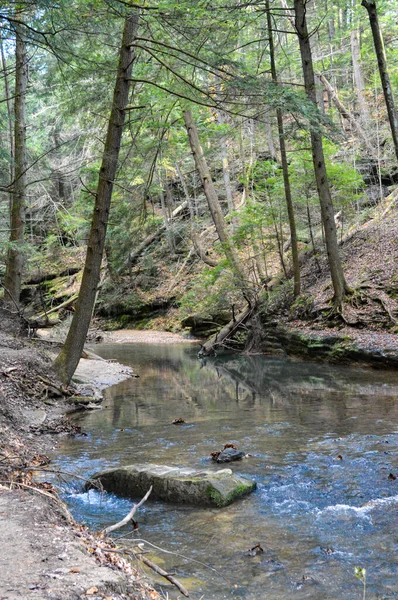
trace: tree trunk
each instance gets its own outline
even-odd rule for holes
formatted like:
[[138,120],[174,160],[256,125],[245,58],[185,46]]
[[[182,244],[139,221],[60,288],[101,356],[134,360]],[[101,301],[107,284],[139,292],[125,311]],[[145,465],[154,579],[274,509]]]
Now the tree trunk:
[[[233,197],[231,184],[230,177],[230,172],[228,158],[228,152],[225,135],[223,135],[220,140],[223,171],[223,175],[227,201],[228,209],[229,213],[232,213],[234,209],[233,201]],[[218,111],[218,123],[222,126],[224,123],[224,118],[222,112]]]
[[56,369],[61,380],[65,383],[69,383],[78,364],[83,349],[90,323],[95,302],[97,289],[100,278],[100,271],[103,254],[114,180],[116,171],[129,92],[131,74],[134,57],[134,49],[132,44],[137,32],[139,17],[139,13],[135,12],[126,18],[124,28],[112,105],[100,171],[95,203],[92,220],[82,281],[75,312],[67,338],[63,347],[55,362]]
[[342,117],[344,117],[350,124],[352,128],[356,131],[358,136],[362,141],[368,152],[370,156],[374,156],[375,152],[369,141],[367,136],[359,123],[352,114],[345,106],[341,101],[338,96],[336,91],[329,82],[323,74],[317,74],[320,80],[329,94],[331,98]]
[[28,78],[27,57],[26,44],[24,38],[23,26],[15,20],[16,46],[16,68],[14,114],[15,121],[14,126],[14,141],[15,157],[14,180],[12,190],[12,199],[10,223],[11,228],[10,235],[10,247],[8,251],[4,285],[6,289],[5,294],[5,305],[9,307],[19,304],[22,281],[22,272],[24,263],[23,248],[25,228],[26,186],[27,179],[26,170],[26,97]]
[[[341,304],[348,289],[345,279],[339,254],[332,200],[327,176],[321,134],[314,126],[311,131],[311,142],[313,163],[325,234],[328,259],[334,293],[333,301],[338,308]],[[299,41],[306,94],[316,107],[316,94],[315,81],[310,43],[306,20],[306,0],[294,0],[295,18],[295,26]]]
[[231,244],[227,230],[227,226],[223,215],[215,188],[212,179],[200,142],[197,129],[190,110],[185,110],[183,114],[185,124],[195,164],[199,174],[216,230],[224,251],[226,257],[229,262],[230,267],[237,282],[237,286],[241,289],[246,299],[248,299],[249,290],[245,276],[243,267],[237,254]]
[[[167,209],[164,194],[161,188],[160,193],[161,206],[164,222],[164,226],[166,230],[166,236],[170,251],[172,255],[175,255],[175,249],[173,233],[170,226],[169,217],[167,213]],[[163,184],[159,175],[159,183],[161,187]],[[164,185],[167,186],[167,182],[165,182]]]
[[266,114],[264,123],[266,139],[269,153],[272,160],[276,160],[277,158],[275,148],[272,131],[271,120],[269,115],[267,115]]
[[[279,139],[284,185],[285,196],[288,214],[290,232],[292,249],[292,257],[294,277],[294,298],[300,294],[300,269],[298,259],[298,249],[296,228],[294,210],[292,199],[291,191],[288,168],[282,110],[277,107],[277,118]],[[275,60],[275,56],[272,29],[272,23],[270,11],[270,1],[266,0],[267,20],[272,81],[277,85],[278,81]],[[281,258],[284,271],[283,252]]]
[[370,123],[370,116],[367,102],[364,94],[365,90],[365,86],[361,62],[359,30],[354,28],[351,32],[351,39],[350,37],[352,59],[355,90],[357,94],[360,113],[360,118],[364,126],[367,127]]
[[180,168],[178,163],[176,163],[176,168],[184,193],[185,199],[188,204],[190,212],[190,234],[191,240],[193,244],[193,248],[196,254],[203,262],[209,266],[214,267],[218,266],[218,261],[211,258],[206,251],[202,248],[197,234],[193,204],[188,191],[184,176]]
[[[2,67],[4,75],[4,84],[6,96],[7,110],[9,133],[10,161],[9,160],[10,182],[10,186],[12,186],[14,179],[14,162],[15,158],[14,145],[13,122],[12,113],[12,106],[8,74],[7,69],[7,62],[5,57],[3,44],[3,40],[1,38],[0,44]],[[9,204],[10,220],[11,222],[12,202],[12,191],[10,188],[10,197]]]
[[376,4],[376,0],[362,0],[362,5],[367,9],[372,32],[375,50],[377,57],[378,64],[381,81],[391,129],[396,156],[398,157],[398,115],[395,107],[393,94],[390,80],[387,68],[387,63],[383,39],[378,19]]

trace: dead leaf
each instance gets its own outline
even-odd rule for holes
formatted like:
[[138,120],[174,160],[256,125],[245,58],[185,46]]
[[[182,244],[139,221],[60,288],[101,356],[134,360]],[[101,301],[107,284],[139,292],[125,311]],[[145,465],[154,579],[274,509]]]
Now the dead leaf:
[[99,592],[99,588],[94,586],[90,588],[84,593],[87,595],[93,595]]
[[70,573],[80,573],[80,569],[76,567],[74,569],[73,567],[70,571]]
[[336,458],[336,460],[343,460],[343,457],[340,453]]

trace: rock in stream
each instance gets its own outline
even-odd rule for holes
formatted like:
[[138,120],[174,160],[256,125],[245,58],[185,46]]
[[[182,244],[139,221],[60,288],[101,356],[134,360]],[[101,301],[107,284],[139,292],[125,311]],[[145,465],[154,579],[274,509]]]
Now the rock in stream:
[[187,468],[181,468],[152,464],[143,464],[112,469],[94,474],[87,486],[87,489],[102,487],[108,492],[112,492],[118,495],[136,499],[142,497],[152,484],[153,488],[150,499],[176,503],[204,506],[225,507],[239,498],[253,491],[256,487],[256,483],[249,479],[234,474],[231,469],[223,469],[219,471],[198,471]]

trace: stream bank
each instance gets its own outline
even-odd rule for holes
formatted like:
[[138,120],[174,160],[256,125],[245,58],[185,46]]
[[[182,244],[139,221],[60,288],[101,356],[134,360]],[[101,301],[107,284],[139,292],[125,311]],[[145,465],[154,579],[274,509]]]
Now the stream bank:
[[[2,312],[0,336],[0,426],[1,433],[0,454],[0,544],[2,549],[0,560],[0,599],[17,600],[21,598],[67,600],[79,598],[104,598],[116,600],[161,598],[159,594],[150,587],[143,573],[135,570],[125,561],[112,554],[112,546],[84,527],[75,523],[57,495],[57,486],[44,480],[44,471],[53,469],[47,455],[55,452],[63,438],[85,435],[83,431],[67,418],[73,409],[61,392],[62,387],[53,373],[51,356],[57,351],[57,346],[44,341],[19,337],[19,325]],[[129,368],[99,360],[102,374],[102,388],[130,377]],[[87,393],[89,376],[96,377],[97,361],[83,361],[79,368],[84,373],[86,390],[76,385],[76,393]],[[100,392],[95,384],[91,392]]]
[[392,333],[366,330],[358,330],[350,327],[346,327],[335,330],[315,329],[304,325],[288,326],[281,325],[276,322],[268,322],[258,331],[253,331],[248,343],[247,349],[249,353],[253,351],[273,355],[282,355],[319,362],[325,362],[336,364],[363,366],[382,369],[394,369],[398,367],[398,336]]

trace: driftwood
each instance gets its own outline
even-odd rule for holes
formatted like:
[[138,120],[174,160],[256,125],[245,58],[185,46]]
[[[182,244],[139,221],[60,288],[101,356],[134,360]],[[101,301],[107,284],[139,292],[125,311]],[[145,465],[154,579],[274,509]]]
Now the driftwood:
[[[189,597],[189,593],[173,575],[166,572],[142,554],[134,553],[134,556],[158,574],[165,578],[178,588],[179,590],[184,596]],[[102,532],[103,535],[107,535],[112,532],[124,526],[130,522],[140,506],[142,506],[149,496],[152,491],[152,485],[148,491],[138,504],[134,504],[130,512],[120,521],[115,524],[105,528]]]
[[[166,229],[166,225],[163,223],[156,231],[149,235],[136,247],[134,251],[129,254],[128,263],[131,267],[146,248],[154,242],[157,238],[161,236]],[[188,205],[187,201],[183,201],[171,214],[171,219],[177,217]]]
[[152,490],[152,485],[148,491],[138,504],[134,504],[131,510],[126,517],[117,523],[106,528],[101,532],[106,535],[122,527],[131,521],[135,513],[139,507],[143,505],[148,498]]

